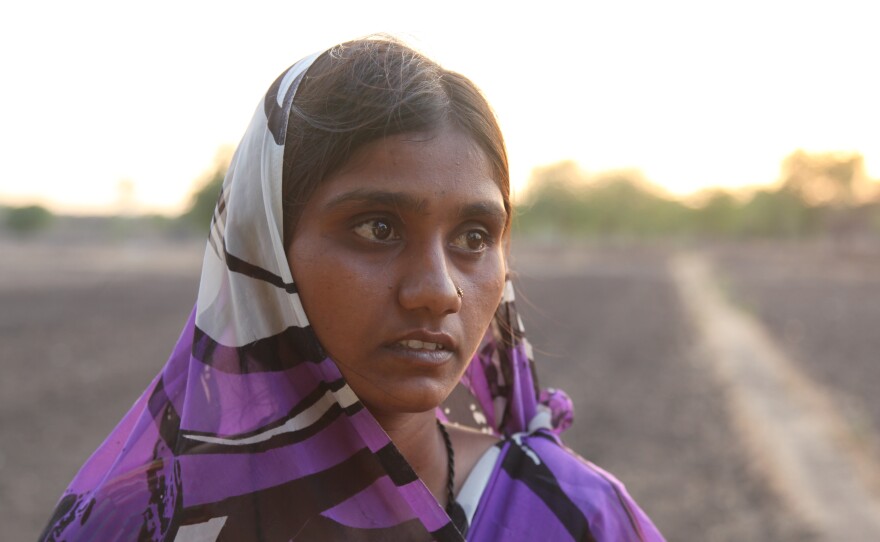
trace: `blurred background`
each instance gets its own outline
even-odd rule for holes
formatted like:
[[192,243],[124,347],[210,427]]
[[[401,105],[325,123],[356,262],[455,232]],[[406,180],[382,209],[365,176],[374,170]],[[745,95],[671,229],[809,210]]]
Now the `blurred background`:
[[0,7],[0,47],[5,83],[0,90],[3,173],[0,184],[0,523],[10,540],[35,539],[72,476],[163,365],[194,302],[208,223],[231,154],[267,86],[294,60],[334,43],[375,32],[391,32],[478,83],[496,109],[508,143],[516,208],[511,261],[518,274],[519,304],[545,384],[566,388],[576,404],[576,422],[565,438],[572,449],[617,475],[670,540],[877,540],[880,457],[880,333],[880,75],[875,40],[880,11],[868,2],[549,1],[527,9],[500,2],[381,3],[203,2],[136,4],[90,1],[22,3]]

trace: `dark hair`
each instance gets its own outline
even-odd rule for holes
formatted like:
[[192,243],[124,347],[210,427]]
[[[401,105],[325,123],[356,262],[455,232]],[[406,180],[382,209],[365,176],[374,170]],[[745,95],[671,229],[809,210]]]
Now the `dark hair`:
[[398,40],[382,36],[347,42],[333,47],[317,58],[307,72],[293,100],[285,140],[283,174],[284,244],[288,247],[302,210],[319,184],[345,164],[356,150],[373,141],[395,134],[430,131],[447,121],[469,135],[485,154],[492,168],[494,178],[501,190],[507,212],[510,218],[508,162],[502,134],[491,107],[476,86],[466,77],[445,69]]

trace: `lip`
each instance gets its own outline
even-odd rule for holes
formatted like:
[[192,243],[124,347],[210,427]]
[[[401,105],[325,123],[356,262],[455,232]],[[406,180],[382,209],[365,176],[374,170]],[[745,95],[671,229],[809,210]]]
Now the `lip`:
[[[441,364],[451,360],[455,356],[457,348],[456,342],[449,334],[422,329],[405,333],[386,343],[385,347],[393,352],[395,356],[402,357],[414,363],[433,365]],[[442,346],[441,350],[414,349],[398,344],[402,341],[410,341],[412,340],[438,344]]]
[[454,351],[457,345],[454,339],[448,334],[441,332],[435,332],[423,329],[411,331],[397,337],[388,343],[388,346],[392,346],[401,341],[414,340],[439,344],[443,346],[443,350],[448,351]]

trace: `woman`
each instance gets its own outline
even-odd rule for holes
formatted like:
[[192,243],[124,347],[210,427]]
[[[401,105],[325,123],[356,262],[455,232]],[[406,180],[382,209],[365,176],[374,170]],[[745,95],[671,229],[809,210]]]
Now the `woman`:
[[468,79],[445,70],[397,41],[377,38],[350,42],[301,60],[277,79],[261,103],[231,163],[213,218],[196,306],[165,368],[73,480],[43,534],[46,540],[595,540],[661,540],[660,535],[615,479],[563,447],[557,435],[570,423],[570,403],[561,392],[538,392],[505,265],[511,215],[507,161],[501,133],[485,99]]

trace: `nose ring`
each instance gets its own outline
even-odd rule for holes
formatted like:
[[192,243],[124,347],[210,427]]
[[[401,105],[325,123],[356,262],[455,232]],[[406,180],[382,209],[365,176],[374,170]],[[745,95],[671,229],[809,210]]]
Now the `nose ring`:
[[461,287],[457,286],[456,287],[456,292],[459,298],[463,298],[463,291]]

